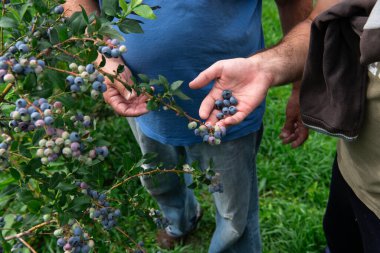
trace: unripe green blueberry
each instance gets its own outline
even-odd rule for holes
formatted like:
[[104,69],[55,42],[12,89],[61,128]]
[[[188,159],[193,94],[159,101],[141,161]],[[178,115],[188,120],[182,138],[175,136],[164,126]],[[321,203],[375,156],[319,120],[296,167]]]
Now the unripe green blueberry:
[[62,146],[63,145],[65,140],[62,138],[60,137],[55,140],[55,144],[58,146]]
[[98,75],[97,71],[93,72],[95,73],[90,74],[89,79],[90,83],[91,82],[95,81]]
[[127,51],[127,49],[125,45],[121,45],[119,48],[119,50],[122,54],[123,53]]
[[71,226],[75,223],[75,220],[71,218],[70,218],[68,222],[68,225]]
[[46,222],[50,220],[51,219],[51,215],[49,214],[44,214],[43,216],[43,220]]
[[8,74],[4,75],[3,79],[5,83],[11,83],[15,81],[15,78],[13,74]]
[[43,157],[41,158],[41,162],[43,165],[47,165],[49,162],[47,157]]
[[95,90],[91,90],[91,96],[93,99],[97,99],[99,97],[100,93],[99,91]]
[[41,148],[37,150],[36,155],[38,157],[43,157],[44,155],[44,149],[41,149]]
[[27,115],[21,116],[21,121],[26,122],[30,121],[30,115],[29,114]]
[[197,128],[197,122],[193,121],[188,124],[188,129],[192,130],[196,128]]
[[81,73],[85,71],[85,66],[81,65],[79,65],[78,68],[78,72]]
[[34,68],[39,65],[38,64],[37,60],[33,60],[35,59],[31,60],[30,59],[29,65],[30,67]]
[[1,148],[0,151],[0,156],[3,157],[5,156],[7,150],[3,148]]
[[91,158],[87,157],[85,163],[87,165],[92,165],[93,161]]
[[95,244],[93,240],[89,240],[87,244],[90,248],[93,248]]
[[205,125],[201,125],[199,128],[200,131],[207,131],[207,127]]
[[67,146],[70,146],[71,144],[71,140],[70,139],[66,139],[64,143],[66,147]]
[[49,156],[53,154],[54,153],[52,149],[50,148],[48,148],[44,150],[44,154],[45,156]]
[[217,145],[221,144],[221,139],[215,138],[214,144]]
[[72,150],[70,148],[66,147],[62,149],[62,154],[67,157],[71,157],[72,153]]
[[84,71],[79,75],[84,79],[89,79],[89,75],[90,76],[88,72]]
[[53,151],[55,154],[59,154],[61,152],[61,148],[59,146],[55,146],[53,149]]
[[68,139],[70,135],[70,133],[66,131],[64,131],[61,136],[63,139]]
[[45,145],[47,148],[51,148],[55,146],[55,142],[51,140],[47,141]]
[[72,70],[76,71],[78,69],[78,65],[75,63],[70,63],[69,68]]
[[42,67],[38,65],[38,66],[35,67],[34,72],[37,74],[39,74],[43,72],[43,68]]
[[57,229],[53,232],[54,236],[59,237],[63,234],[63,229],[61,228],[59,229]]
[[17,133],[21,132],[21,129],[18,127],[16,127],[12,130]]
[[87,115],[83,117],[83,121],[91,121],[91,117]]
[[39,146],[41,147],[45,147],[46,145],[47,140],[45,139],[41,139],[39,142]]
[[23,58],[19,60],[19,62],[22,66],[26,66],[30,63],[29,62],[27,59]]

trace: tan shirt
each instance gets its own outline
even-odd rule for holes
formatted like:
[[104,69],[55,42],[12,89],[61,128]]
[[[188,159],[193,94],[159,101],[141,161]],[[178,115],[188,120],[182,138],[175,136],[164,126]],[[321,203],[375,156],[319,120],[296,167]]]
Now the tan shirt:
[[350,186],[361,201],[380,218],[380,63],[369,66],[369,83],[367,93],[366,109],[364,121],[357,140],[353,142],[347,142],[343,140],[339,140],[338,145],[338,162],[341,173],[346,181]]

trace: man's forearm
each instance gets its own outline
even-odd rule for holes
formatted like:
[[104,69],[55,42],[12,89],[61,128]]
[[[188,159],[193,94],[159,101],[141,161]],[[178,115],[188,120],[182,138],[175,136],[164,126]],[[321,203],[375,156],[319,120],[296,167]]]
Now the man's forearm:
[[285,35],[294,27],[299,23],[305,20],[310,14],[313,8],[313,0],[276,0],[277,7],[279,12],[283,34]]
[[81,11],[81,7],[79,6],[82,6],[88,14],[95,12],[99,13],[99,8],[98,1],[94,0],[67,0],[65,4],[63,5],[65,10],[65,16],[70,16],[75,12]]

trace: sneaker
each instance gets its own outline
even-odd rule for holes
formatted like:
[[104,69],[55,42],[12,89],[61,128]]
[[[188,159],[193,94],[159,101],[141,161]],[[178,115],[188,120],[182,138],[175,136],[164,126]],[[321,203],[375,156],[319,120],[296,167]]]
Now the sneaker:
[[193,226],[189,231],[189,232],[181,236],[177,237],[172,236],[167,233],[165,229],[161,229],[157,231],[156,239],[158,246],[162,248],[163,249],[174,249],[176,245],[180,245],[184,244],[187,237],[193,232],[197,229],[199,222],[201,219],[203,215],[203,211],[201,209],[199,205],[198,204],[197,211],[197,215],[194,217]]

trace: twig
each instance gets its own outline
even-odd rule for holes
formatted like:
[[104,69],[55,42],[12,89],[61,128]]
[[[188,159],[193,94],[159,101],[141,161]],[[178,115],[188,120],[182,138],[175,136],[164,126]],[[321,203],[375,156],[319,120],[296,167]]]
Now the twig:
[[30,244],[27,243],[24,239],[20,238],[18,238],[20,241],[21,242],[33,253],[37,253]]
[[8,93],[13,87],[15,84],[13,81],[12,83],[10,83],[7,85],[3,91],[0,96],[0,102],[2,102],[3,101],[5,97]]
[[34,226],[28,230],[17,234],[15,235],[8,236],[4,238],[7,241],[14,239],[19,239],[24,236],[31,234],[32,232],[53,222],[54,221],[47,221],[42,223],[41,223],[35,226]]
[[108,190],[106,191],[109,192],[113,190],[123,184],[134,178],[141,177],[139,176],[149,175],[151,174],[163,172],[164,173],[185,173],[190,174],[193,172],[187,171],[174,169],[166,170],[159,169],[155,169],[155,170],[148,171],[139,173],[131,176],[127,178],[121,182],[118,183],[112,187]]
[[145,250],[134,240],[125,232],[119,227],[116,227],[116,231],[117,230],[130,240],[131,242],[135,244],[138,248],[140,250],[144,253],[145,253]]

